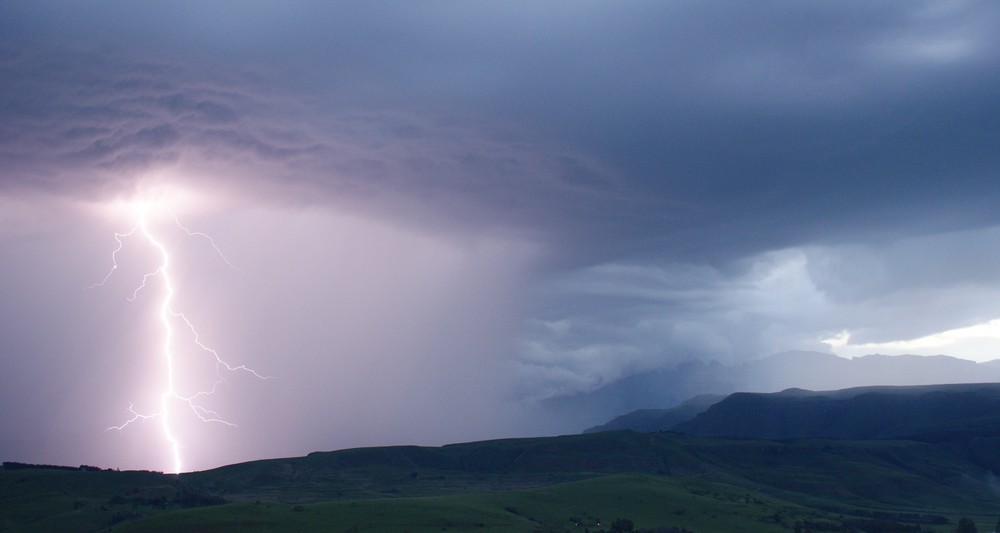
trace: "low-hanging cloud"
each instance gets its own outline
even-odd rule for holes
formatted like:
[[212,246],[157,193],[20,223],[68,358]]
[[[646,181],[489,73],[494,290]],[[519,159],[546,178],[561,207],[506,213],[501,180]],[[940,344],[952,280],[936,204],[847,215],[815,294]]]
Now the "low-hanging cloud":
[[[547,284],[548,304],[531,323],[521,358],[522,371],[545,383],[533,391],[542,398],[589,392],[629,375],[672,367],[692,359],[712,359],[731,364],[786,350],[834,350],[849,356],[878,352],[937,354],[949,347],[951,355],[979,360],[994,358],[991,330],[984,328],[951,334],[966,339],[975,332],[985,344],[985,351],[964,343],[898,342],[922,338],[966,325],[983,325],[995,319],[1000,285],[997,228],[909,238],[887,246],[851,245],[792,248],[752,256],[726,270],[705,266],[608,263],[569,273]],[[837,342],[847,332],[851,343]]]

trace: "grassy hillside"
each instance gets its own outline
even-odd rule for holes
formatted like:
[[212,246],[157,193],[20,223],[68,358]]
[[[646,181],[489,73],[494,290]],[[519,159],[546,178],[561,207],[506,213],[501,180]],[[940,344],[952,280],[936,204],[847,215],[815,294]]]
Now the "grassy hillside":
[[413,532],[476,531],[533,532],[538,531],[596,531],[607,528],[617,519],[629,519],[638,529],[683,524],[694,531],[786,532],[798,520],[834,522],[835,516],[765,496],[752,497],[737,488],[695,480],[682,480],[653,476],[633,474],[607,476],[541,488],[499,492],[495,491],[436,497],[341,501],[299,505],[250,503],[172,513],[138,521],[123,527],[121,531],[169,531],[238,528],[242,531],[297,531],[333,529],[339,531],[409,531]]
[[0,470],[0,531],[379,531],[600,531],[616,519],[629,519],[639,528],[683,527],[696,532],[728,531],[769,532],[803,530],[842,530],[887,520],[929,531],[950,532],[959,516],[975,517],[981,531],[990,531],[1000,513],[1000,499],[991,487],[991,475],[964,450],[939,444],[908,441],[740,440],[698,438],[666,433],[613,432],[548,438],[499,440],[437,447],[381,447],[316,453],[303,457],[249,462],[198,473],[171,475],[144,472],[74,471],[29,468]]

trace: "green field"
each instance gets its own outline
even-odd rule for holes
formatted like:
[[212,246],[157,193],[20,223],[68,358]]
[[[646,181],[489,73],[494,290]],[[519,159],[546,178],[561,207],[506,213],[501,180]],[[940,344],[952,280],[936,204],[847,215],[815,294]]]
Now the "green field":
[[13,531],[438,531],[609,531],[615,520],[627,519],[638,529],[680,527],[696,532],[877,531],[891,522],[894,531],[953,532],[959,516],[973,518],[980,532],[991,532],[1000,514],[1000,495],[992,489],[992,467],[966,448],[905,441],[784,441],[705,439],[670,434],[615,432],[562,437],[492,441],[439,447],[385,447],[315,453],[306,457],[257,461],[197,473],[170,475],[145,472],[77,471],[30,468],[0,469],[0,532]]

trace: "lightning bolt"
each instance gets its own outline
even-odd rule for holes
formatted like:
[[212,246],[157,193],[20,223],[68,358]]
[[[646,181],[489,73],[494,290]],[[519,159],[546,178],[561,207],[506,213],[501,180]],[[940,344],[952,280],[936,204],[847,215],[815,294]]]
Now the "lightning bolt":
[[[137,300],[141,292],[155,279],[159,279],[164,289],[159,304],[159,320],[163,333],[163,340],[160,348],[166,380],[166,388],[159,394],[160,404],[158,411],[150,413],[140,413],[131,403],[128,410],[131,416],[122,423],[107,429],[121,431],[134,423],[158,418],[172,458],[174,472],[180,472],[184,469],[181,453],[182,444],[173,423],[175,414],[171,409],[172,404],[182,404],[201,421],[236,427],[233,423],[226,420],[218,413],[201,405],[201,400],[216,393],[220,385],[228,384],[222,372],[244,372],[262,380],[271,379],[244,365],[234,365],[223,359],[217,351],[201,341],[201,335],[188,317],[174,308],[175,287],[170,273],[171,259],[167,246],[153,233],[147,217],[155,205],[149,204],[138,204],[138,215],[135,223],[127,233],[115,233],[116,247],[111,255],[112,266],[103,279],[89,288],[104,286],[119,268],[118,257],[125,244],[125,240],[134,237],[141,237],[156,251],[159,258],[158,267],[144,275],[140,283],[126,299],[130,301]],[[181,326],[189,331],[193,338],[193,344],[214,360],[216,374],[214,384],[207,390],[203,390],[187,396],[178,392],[174,347],[176,328]],[[175,223],[188,237],[205,239],[228,266],[238,271],[208,234],[192,231],[182,224],[171,210],[170,215]]]

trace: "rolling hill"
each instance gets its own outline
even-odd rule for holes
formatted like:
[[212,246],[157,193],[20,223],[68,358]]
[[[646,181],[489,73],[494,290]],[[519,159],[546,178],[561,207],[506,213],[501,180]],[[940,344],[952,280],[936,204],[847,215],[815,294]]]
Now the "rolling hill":
[[[639,529],[667,531],[674,527],[697,531],[787,532],[807,527],[819,531],[880,531],[877,524],[893,524],[893,531],[951,531],[960,516],[971,517],[986,531],[1000,515],[1000,499],[993,488],[1000,461],[996,456],[977,456],[950,443],[903,440],[788,440],[707,438],[668,433],[616,431],[583,435],[486,441],[435,447],[398,446],[319,452],[303,457],[263,460],[181,475],[68,469],[8,463],[0,471],[0,527],[4,531],[457,531],[608,531],[613,520],[627,520]],[[1000,450],[1000,439],[982,437],[984,445]]]
[[261,460],[179,475],[9,463],[0,468],[0,531],[164,531],[560,531],[617,531],[782,533],[794,531],[951,532],[961,517],[971,518],[981,531],[990,531],[1000,515],[1000,384],[870,387],[820,392],[792,389],[775,394],[744,393],[696,399],[673,415],[689,419],[675,424],[673,432],[606,431],[577,435],[468,442],[437,447],[395,446],[316,452],[303,457]]

